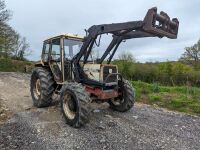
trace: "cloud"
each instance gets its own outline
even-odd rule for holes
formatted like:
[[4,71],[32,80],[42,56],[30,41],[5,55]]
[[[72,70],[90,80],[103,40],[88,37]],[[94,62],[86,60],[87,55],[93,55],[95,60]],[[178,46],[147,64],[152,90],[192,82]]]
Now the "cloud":
[[157,6],[159,11],[162,10],[168,13],[172,17],[177,17],[180,22],[179,35],[177,40],[172,40],[164,38],[163,39],[153,38],[147,38],[130,40],[120,46],[118,53],[123,50],[127,50],[131,51],[138,61],[142,61],[143,62],[151,60],[153,61],[174,60],[178,59],[183,52],[185,47],[194,44],[200,37],[200,30],[199,26],[200,22],[199,10],[200,0],[170,0],[166,1],[156,0],[149,1],[143,0],[138,1],[126,0],[103,0],[99,1],[87,0],[81,1],[75,0],[71,1],[61,0],[54,1],[44,0],[33,0],[35,1],[19,0],[15,1],[11,0],[7,0],[6,3],[8,8],[13,11],[13,18],[10,23],[21,35],[26,36],[33,51],[32,55],[28,58],[35,60],[40,59],[42,45],[42,41],[50,36],[53,36],[64,32],[84,35],[84,29],[89,27],[94,24],[99,24],[130,21],[135,20],[142,20],[145,15],[147,10],[152,7]]

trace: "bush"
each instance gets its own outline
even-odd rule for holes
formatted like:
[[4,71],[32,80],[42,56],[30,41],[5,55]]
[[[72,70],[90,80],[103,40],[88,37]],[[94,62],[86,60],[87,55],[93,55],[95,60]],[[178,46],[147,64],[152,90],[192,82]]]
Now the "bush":
[[158,83],[153,83],[153,91],[154,93],[158,93],[160,90]]
[[200,87],[200,70],[191,66],[184,64],[180,62],[172,62],[152,63],[144,63],[146,64],[139,63],[134,63],[134,61],[128,61],[127,63],[123,63],[125,62],[121,60],[116,60],[112,63],[118,65],[119,72],[127,79],[136,81],[140,80],[144,82],[151,83],[157,83],[162,85],[179,86],[187,85],[188,86],[195,86]]

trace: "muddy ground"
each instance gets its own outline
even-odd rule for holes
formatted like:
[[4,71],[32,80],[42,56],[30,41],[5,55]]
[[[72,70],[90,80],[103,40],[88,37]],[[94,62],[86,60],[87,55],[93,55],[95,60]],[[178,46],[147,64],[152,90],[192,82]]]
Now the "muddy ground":
[[92,105],[93,110],[89,124],[80,129],[75,129],[65,124],[64,120],[60,111],[60,107],[58,101],[59,97],[55,97],[55,101],[53,105],[47,108],[33,108],[29,90],[29,83],[30,75],[18,73],[0,73],[0,149],[43,149],[89,149],[93,150],[100,149],[114,149],[118,150],[123,149],[178,149],[182,150],[187,149],[200,149],[200,117],[191,116],[186,114],[172,112],[151,106],[136,103],[135,107],[128,112],[124,113],[115,112],[109,109],[108,104],[103,104],[99,105],[95,104]]

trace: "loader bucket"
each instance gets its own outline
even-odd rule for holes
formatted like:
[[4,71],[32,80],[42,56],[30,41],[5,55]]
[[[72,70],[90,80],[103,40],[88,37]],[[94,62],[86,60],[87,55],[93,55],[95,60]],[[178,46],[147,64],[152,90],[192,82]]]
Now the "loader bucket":
[[154,7],[150,9],[149,9],[144,19],[144,23],[143,30],[149,33],[151,33],[158,36],[162,38],[163,37],[165,36],[172,39],[176,39],[177,37],[178,32],[179,22],[177,18],[173,18],[171,21],[170,18],[165,12],[161,11],[160,14],[157,14],[157,9],[158,8]]

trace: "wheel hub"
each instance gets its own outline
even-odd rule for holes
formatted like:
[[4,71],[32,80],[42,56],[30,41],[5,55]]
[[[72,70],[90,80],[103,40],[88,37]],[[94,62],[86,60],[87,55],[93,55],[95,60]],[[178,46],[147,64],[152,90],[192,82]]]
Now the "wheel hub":
[[38,99],[41,93],[40,91],[41,89],[40,83],[40,79],[37,79],[35,83],[35,87],[34,92],[35,97]]
[[66,94],[64,97],[63,104],[63,109],[65,113],[69,119],[74,119],[75,118],[76,110],[76,103],[72,96],[70,94]]
[[75,111],[75,105],[73,101],[72,100],[71,98],[68,102],[68,106],[70,110],[71,111]]
[[114,105],[118,106],[116,105],[121,105],[124,101],[123,97],[122,99],[118,98],[119,99],[112,99],[111,101]]

